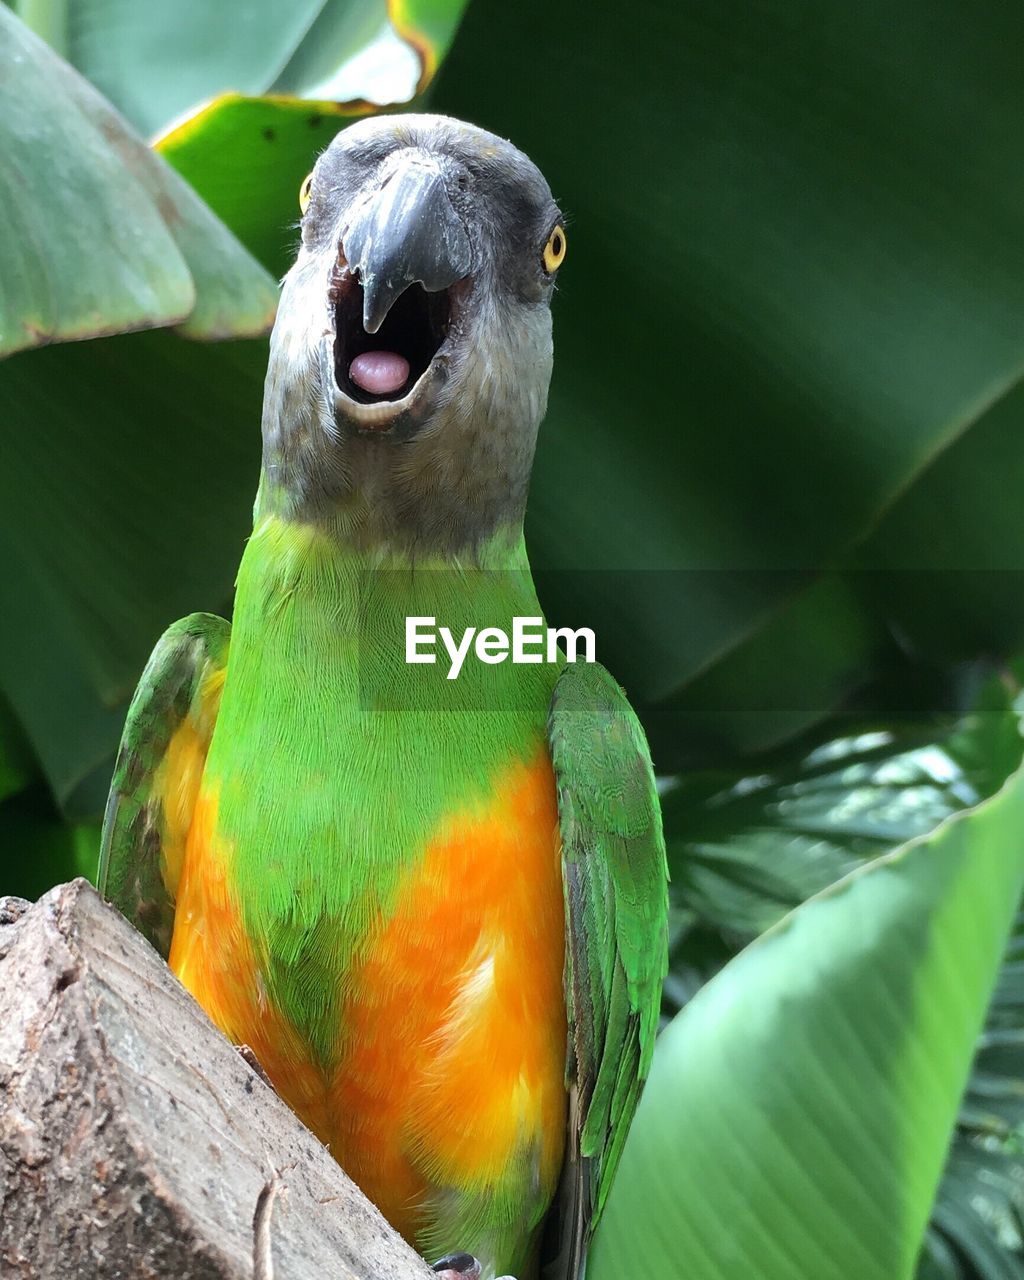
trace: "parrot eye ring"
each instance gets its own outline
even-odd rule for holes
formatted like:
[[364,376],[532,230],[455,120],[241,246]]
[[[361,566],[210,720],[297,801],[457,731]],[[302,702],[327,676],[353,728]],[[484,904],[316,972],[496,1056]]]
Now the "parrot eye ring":
[[301,185],[299,192],[299,204],[301,213],[304,215],[308,208],[311,197],[313,174],[311,173],[306,176]]
[[543,251],[543,263],[545,271],[549,274],[553,274],[560,266],[564,259],[566,251],[566,239],[564,229],[559,223],[552,230]]

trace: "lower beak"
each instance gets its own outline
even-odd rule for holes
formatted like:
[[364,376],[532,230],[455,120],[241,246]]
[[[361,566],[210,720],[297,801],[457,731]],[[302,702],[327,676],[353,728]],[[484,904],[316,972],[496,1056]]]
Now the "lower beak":
[[440,292],[469,275],[471,267],[471,250],[468,235],[448,196],[440,169],[426,160],[414,158],[395,171],[380,189],[359,205],[342,233],[342,246],[350,271],[357,275],[363,288],[363,326],[367,333],[376,333],[396,300],[411,284],[419,282],[427,292]]

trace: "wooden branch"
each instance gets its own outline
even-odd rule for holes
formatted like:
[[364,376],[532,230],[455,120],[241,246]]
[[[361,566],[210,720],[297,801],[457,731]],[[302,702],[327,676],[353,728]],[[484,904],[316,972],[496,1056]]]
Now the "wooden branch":
[[359,1280],[431,1280],[432,1273],[343,1173],[329,1154],[221,1035],[144,939],[82,879],[54,889],[33,906],[18,899],[0,899],[0,1276],[27,1280]]

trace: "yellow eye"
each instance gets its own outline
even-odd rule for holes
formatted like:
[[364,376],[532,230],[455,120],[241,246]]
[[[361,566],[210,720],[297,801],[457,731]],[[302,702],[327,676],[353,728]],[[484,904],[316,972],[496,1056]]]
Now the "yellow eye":
[[545,270],[550,274],[556,271],[564,259],[566,251],[566,239],[564,229],[561,225],[557,225],[552,231],[543,252],[543,262]]
[[310,203],[313,175],[311,172],[304,180],[300,188],[299,195],[300,212],[304,215]]

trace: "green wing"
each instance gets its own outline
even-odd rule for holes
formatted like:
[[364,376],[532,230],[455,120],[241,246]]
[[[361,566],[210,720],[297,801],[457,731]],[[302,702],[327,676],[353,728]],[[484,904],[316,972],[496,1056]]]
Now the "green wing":
[[651,1060],[659,1015],[661,986],[667,970],[667,871],[660,808],[648,746],[642,729],[622,690],[603,668],[594,664],[567,665],[555,686],[549,720],[549,737],[557,783],[567,930],[565,985],[568,1021],[567,1084],[570,1102],[567,1153],[558,1200],[557,1255],[545,1268],[545,1276],[574,1278],[580,1273],[592,1230],[601,1213]]
[[174,915],[174,895],[194,806],[218,709],[230,634],[230,624],[217,616],[198,613],[176,622],[161,637],[144,671],[129,709],[116,763],[102,833],[98,881],[99,890],[127,916],[165,957],[169,951]]

